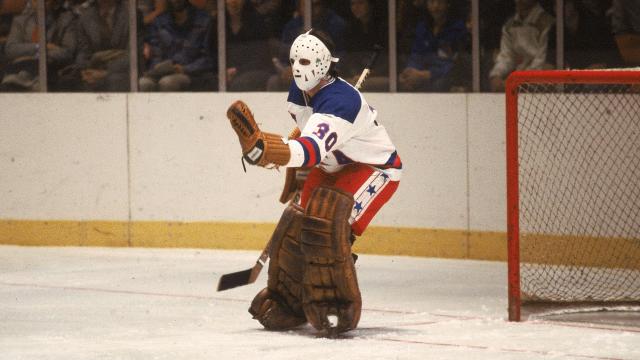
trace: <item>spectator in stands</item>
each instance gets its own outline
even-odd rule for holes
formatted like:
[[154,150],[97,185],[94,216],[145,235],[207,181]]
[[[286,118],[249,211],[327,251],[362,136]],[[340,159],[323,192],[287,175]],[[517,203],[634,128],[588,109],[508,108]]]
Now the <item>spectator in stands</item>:
[[[303,32],[304,28],[304,20],[305,0],[297,0],[296,11],[292,19],[285,24],[282,33],[277,52],[278,56],[273,59],[277,74],[270,77],[267,86],[267,91],[284,91],[288,90],[292,80],[291,69],[289,62],[289,49],[295,38]],[[336,48],[336,53],[339,57],[344,51],[344,35],[346,24],[345,20],[328,7],[327,0],[308,0],[312,2],[312,28],[325,32],[332,40],[335,44]]]
[[513,1],[497,0],[483,0],[479,8],[480,15],[479,22],[480,38],[481,46],[488,51],[498,50],[500,46],[500,40],[502,32],[502,29],[509,17],[513,16],[515,5]]
[[128,25],[129,21],[127,0],[95,0],[82,10],[77,22],[78,34],[78,53],[74,66],[66,69],[64,76],[67,82],[76,82],[76,90],[93,91],[129,91],[129,58],[128,54],[129,36]]
[[[312,27],[325,32],[330,36],[335,43],[336,49],[338,53],[344,50],[344,46],[343,37],[346,25],[345,20],[328,7],[327,0],[308,0],[312,2]],[[282,41],[287,45],[287,49],[293,42],[296,37],[303,32],[304,24],[304,20],[305,0],[297,0],[297,14],[289,21],[284,25],[282,36]]]
[[[376,46],[386,49],[388,30],[386,17],[374,12],[374,5],[372,0],[350,0],[351,13],[347,19],[345,34],[345,51],[349,54],[340,60],[338,67],[344,78],[351,83],[355,84]],[[366,90],[371,91],[387,91],[389,86],[387,54],[382,50],[366,82]]]
[[399,75],[399,91],[449,91],[450,85],[449,73],[454,66],[459,52],[464,46],[469,36],[464,20],[456,17],[451,0],[427,0],[427,15],[425,20],[419,23],[416,28],[416,35],[407,66]]
[[[6,56],[11,62],[7,67],[1,84],[3,91],[23,91],[36,90],[38,81],[39,33],[37,21],[37,0],[31,0],[20,15],[13,18],[11,29],[6,44]],[[63,0],[45,0],[45,10],[47,19],[46,42],[48,85],[50,89],[57,90],[57,72],[64,67],[72,63],[76,51],[77,39],[74,24],[74,15],[63,7]]]
[[139,55],[139,59],[140,69],[143,70],[149,68],[151,59],[151,48],[149,36],[151,32],[152,25],[155,19],[166,11],[167,5],[167,0],[138,0],[137,3],[138,10],[142,18],[142,23],[138,23],[138,31],[142,38],[143,43],[142,47],[142,51]]
[[281,14],[283,0],[250,0],[250,5],[261,18],[267,32],[268,37],[275,37],[279,34],[282,23]]
[[3,45],[6,41],[12,27],[12,22],[13,18],[18,16],[23,13],[37,12],[37,3],[33,4],[31,0],[0,0],[0,14],[2,15],[3,23],[1,24]]
[[[595,69],[619,66],[621,61],[615,42],[607,23],[604,14],[598,15],[588,8],[578,0],[564,0],[564,67],[570,69]],[[555,34],[551,33],[549,37],[549,59],[555,58],[556,40]]]
[[0,15],[17,15],[21,13],[24,9],[28,2],[28,0],[2,0],[0,3]]
[[424,20],[426,13],[426,0],[398,0],[397,11],[398,15],[396,23],[397,33],[397,39],[398,61],[401,66],[404,67],[410,53],[415,37],[415,30],[418,23]]
[[538,0],[515,0],[516,12],[503,26],[500,47],[500,51],[497,56],[494,65],[489,74],[490,82],[492,91],[503,91],[505,78],[514,70],[540,69],[553,67],[547,62],[548,39],[551,29],[555,22],[554,18],[543,9]]
[[213,63],[210,46],[211,26],[211,19],[205,11],[196,8],[186,0],[168,0],[167,11],[156,18],[153,22],[149,36],[151,52],[150,70],[146,72],[140,80],[139,86],[141,91],[176,91],[212,89],[214,80],[213,70]]
[[64,3],[64,7],[72,12],[75,16],[79,16],[82,12],[85,9],[90,6],[93,1],[96,1],[94,0],[65,0]]
[[453,67],[448,75],[450,88],[449,89],[450,92],[467,92],[472,91],[472,62],[472,43],[471,34],[473,30],[472,27],[472,16],[470,2],[466,2],[465,6],[462,9],[462,14],[465,14],[465,27],[467,31],[467,35],[460,44],[454,63]]
[[605,16],[606,12],[611,8],[613,0],[580,0],[581,5],[590,12],[595,15],[600,16]]
[[248,0],[226,0],[227,19],[226,24],[227,54],[227,88],[231,91],[265,91],[268,78],[271,74],[272,64],[269,49],[268,39],[269,33],[263,18],[255,9]]
[[515,11],[515,5],[513,1],[509,0],[482,0],[479,10],[480,73],[481,90],[488,92],[491,88],[488,74],[495,63],[495,59],[500,50],[500,41],[503,27],[507,20],[512,17]]
[[614,0],[611,9],[611,20],[612,28],[618,48],[626,65],[631,66],[640,66],[640,1],[636,0]]
[[167,0],[138,0],[138,8],[142,14],[143,18],[143,24],[145,27],[151,25],[156,18],[166,12],[167,8]]
[[5,56],[5,52],[4,48],[11,28],[12,19],[23,11],[27,1],[25,0],[0,0],[0,81],[2,77],[3,70],[7,60]]
[[6,42],[8,35],[10,31],[13,15],[5,13],[0,13],[0,57],[2,57],[4,53],[4,46]]
[[218,12],[217,5],[217,0],[206,0],[205,6],[204,10],[208,13],[214,23],[216,22]]

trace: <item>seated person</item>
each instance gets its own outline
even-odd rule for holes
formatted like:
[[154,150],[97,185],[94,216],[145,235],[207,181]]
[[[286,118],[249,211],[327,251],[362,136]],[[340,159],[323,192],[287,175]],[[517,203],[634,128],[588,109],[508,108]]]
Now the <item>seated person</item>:
[[6,63],[6,59],[4,51],[4,47],[11,28],[12,19],[23,11],[26,5],[27,0],[1,0],[0,3],[0,80],[2,79],[3,69]]
[[376,46],[381,47],[379,55],[364,86],[367,91],[389,91],[388,66],[388,55],[386,49],[388,34],[387,22],[385,16],[375,16],[373,0],[350,0],[351,13],[347,20],[344,37],[345,51],[348,55],[337,66],[347,81],[355,85]]
[[468,92],[472,91],[473,66],[472,53],[472,41],[471,34],[473,30],[472,27],[472,16],[470,7],[464,7],[464,13],[466,17],[465,24],[468,36],[465,37],[459,45],[457,54],[455,55],[454,64],[448,75],[447,83],[450,92]]
[[256,12],[262,20],[266,29],[268,38],[277,38],[277,36],[280,32],[279,30],[282,26],[281,12],[286,10],[286,6],[283,6],[283,0],[249,0],[251,6]]
[[515,0],[516,12],[514,16],[507,20],[502,29],[502,34],[500,44],[500,50],[496,58],[494,65],[489,74],[491,91],[503,91],[506,77],[514,70],[553,68],[548,62],[548,40],[550,31],[555,23],[555,19],[543,9],[538,0]]
[[3,76],[3,73],[6,62],[4,47],[8,36],[13,16],[10,14],[0,14],[0,82]]
[[64,3],[65,8],[71,11],[75,16],[79,16],[82,12],[83,10],[89,6],[91,2],[96,1],[94,0],[65,0]]
[[248,0],[226,0],[227,19],[226,23],[227,51],[227,87],[229,91],[265,91],[268,79],[271,74],[272,64],[269,54],[268,30],[263,18],[253,7]]
[[[32,0],[25,8],[21,14],[13,18],[11,29],[6,44],[6,54],[9,64],[5,69],[1,87],[5,91],[30,91],[37,90],[38,80],[39,34],[36,20],[37,16],[37,0]],[[45,8],[48,27],[46,33],[48,89],[57,90],[57,72],[64,67],[72,63],[77,41],[75,29],[73,25],[74,15],[63,7],[63,0],[45,0]]]
[[[564,0],[564,67],[568,69],[600,69],[620,66],[621,60],[613,36],[610,31],[604,15],[599,16],[587,8],[578,0]],[[556,40],[555,33],[549,35],[549,59],[555,58]]]
[[138,0],[138,10],[142,15],[142,26],[145,27],[150,26],[156,18],[166,12],[167,8],[167,0]]
[[157,17],[163,14],[167,9],[167,0],[137,0],[137,10],[142,21],[137,23],[138,29],[138,35],[141,36],[142,42],[142,50],[139,54],[139,67],[141,71],[148,68],[151,57],[151,48],[149,42],[149,34],[154,21]]
[[[319,30],[326,31],[331,38],[335,39],[336,51],[340,52],[344,49],[343,36],[345,29],[345,20],[328,7],[328,0],[308,0],[312,2],[312,27]],[[283,29],[282,36],[283,43],[290,46],[298,35],[303,32],[304,22],[305,0],[297,0],[297,10],[293,18],[286,23]]]
[[488,74],[494,64],[500,49],[500,43],[502,31],[504,25],[510,17],[512,17],[515,11],[515,2],[511,0],[482,0],[482,4],[479,8],[479,45],[480,79],[481,91],[490,91],[491,88]]
[[489,73],[489,77],[492,91],[503,91],[506,78],[513,70],[527,70],[553,68],[547,61],[548,57],[549,33],[555,23],[554,18],[543,9],[538,0],[515,0],[516,8],[516,14],[506,22],[502,28],[502,36],[500,40],[500,51],[497,56],[493,67]]
[[65,80],[69,82],[75,82],[75,89],[85,91],[128,91],[130,87],[129,72],[129,58],[128,54],[129,40],[129,31],[128,27],[129,21],[127,0],[95,0],[87,7],[82,10],[77,22],[78,36],[78,53],[74,66],[65,76]]
[[426,0],[398,0],[397,5],[397,17],[396,22],[397,34],[397,48],[399,60],[400,62],[402,58],[405,63],[410,52],[415,36],[415,30],[418,23],[424,20],[426,12],[424,9],[426,8]]
[[150,70],[146,72],[139,82],[140,91],[169,91],[202,90],[208,86],[212,88],[213,68],[213,61],[210,51],[211,24],[211,19],[205,11],[197,9],[186,0],[168,0],[167,11],[156,18],[153,23],[148,37],[150,46]]
[[399,75],[399,91],[449,91],[450,85],[449,73],[454,67],[458,52],[463,49],[469,35],[464,20],[451,17],[452,4],[451,0],[427,0],[427,16],[425,20],[418,23],[416,30],[416,35],[407,66]]
[[611,20],[612,28],[619,51],[624,61],[625,65],[630,66],[640,66],[640,2],[637,0],[614,0],[611,9]]

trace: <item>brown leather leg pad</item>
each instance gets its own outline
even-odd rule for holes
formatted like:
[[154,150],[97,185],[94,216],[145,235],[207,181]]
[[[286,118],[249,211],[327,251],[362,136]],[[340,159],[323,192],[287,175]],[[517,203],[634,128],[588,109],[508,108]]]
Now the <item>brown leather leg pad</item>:
[[303,215],[301,210],[298,206],[291,204],[285,210],[272,236],[269,263],[267,287],[257,294],[248,311],[266,328],[272,330],[285,330],[307,323],[302,306],[302,276],[304,265],[304,258],[300,249],[299,235],[301,222]]
[[[354,202],[351,194],[332,188],[321,187],[314,190],[308,203],[302,223],[301,238],[301,249],[306,261],[303,278],[303,308],[308,321],[318,330],[335,330],[342,332],[356,328],[359,321],[362,303],[353,260],[351,253],[351,230],[348,221]],[[335,315],[338,319],[337,325],[332,326],[328,319],[328,315]]]

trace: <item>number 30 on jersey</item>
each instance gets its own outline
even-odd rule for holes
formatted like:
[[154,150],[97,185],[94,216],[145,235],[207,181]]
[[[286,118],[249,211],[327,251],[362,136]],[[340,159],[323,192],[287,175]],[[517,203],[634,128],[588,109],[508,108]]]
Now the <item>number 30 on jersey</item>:
[[[336,144],[338,136],[336,132],[329,133],[330,129],[329,125],[326,123],[320,123],[317,127],[316,131],[312,133],[317,136],[319,139],[324,141],[325,149],[328,153],[332,147]],[[327,132],[329,134],[327,137]]]

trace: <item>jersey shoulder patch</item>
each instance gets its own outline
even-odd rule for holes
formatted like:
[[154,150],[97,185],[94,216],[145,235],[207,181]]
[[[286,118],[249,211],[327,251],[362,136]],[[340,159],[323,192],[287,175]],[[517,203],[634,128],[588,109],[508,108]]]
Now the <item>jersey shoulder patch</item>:
[[333,83],[329,84],[312,98],[313,113],[318,113],[331,115],[339,117],[351,123],[354,122],[360,110],[362,103],[359,92],[353,87],[341,79],[336,79]]

